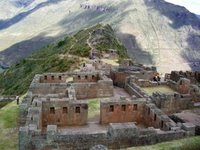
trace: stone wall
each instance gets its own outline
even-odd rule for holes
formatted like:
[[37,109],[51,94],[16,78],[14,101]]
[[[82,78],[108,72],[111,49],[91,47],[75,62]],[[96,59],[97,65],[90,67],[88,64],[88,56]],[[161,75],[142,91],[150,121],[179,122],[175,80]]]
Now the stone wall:
[[160,129],[168,131],[169,130],[176,129],[178,128],[175,123],[176,122],[174,122],[166,115],[159,109],[153,104],[151,102],[150,104],[146,104],[144,109],[145,113],[143,114],[144,116],[144,120],[147,126],[152,126],[156,128],[160,128]]
[[50,101],[43,101],[42,104],[42,124],[45,128],[48,125],[52,124],[60,126],[77,125],[83,125],[87,124],[88,109],[88,105],[87,102],[83,101],[71,101],[64,99],[50,99]]
[[110,149],[120,149],[135,146],[147,145],[170,140],[173,139],[173,140],[185,137],[191,134],[187,134],[188,130],[192,130],[195,128],[187,128],[187,130],[180,130],[182,129],[171,131],[164,131],[156,130],[153,128],[141,129],[137,127],[134,123],[111,123],[109,126],[107,131],[99,133],[90,133],[90,131],[84,134],[78,133],[71,133],[67,134],[59,133],[55,125],[49,125],[47,128],[47,134],[44,136],[40,136],[36,134],[35,136],[31,136],[32,133],[30,131],[27,127],[21,127],[19,133],[20,137],[20,150],[32,149],[36,150],[43,149],[47,150],[60,149],[64,149],[68,150],[73,149],[78,149],[82,150],[89,149],[95,145],[99,144],[104,145]]
[[136,80],[135,76],[131,76],[127,78],[126,81],[125,89],[130,95],[134,95],[139,98],[145,98],[143,97],[147,98],[149,96],[144,92],[146,91],[142,90],[140,86],[139,87],[136,83],[135,84]]
[[31,91],[33,95],[39,95],[56,94],[62,94],[60,93],[64,94],[64,96],[68,97],[68,88],[72,85],[70,84],[65,82],[59,83],[41,83],[40,80],[41,75],[40,77],[40,75],[36,75],[33,80],[29,88],[29,91]]
[[82,73],[78,73],[73,76],[73,80],[75,83],[78,82],[98,82],[96,81],[100,80],[99,74],[96,72],[89,73],[87,72],[80,72]]
[[127,77],[131,75],[136,77],[137,78],[145,80],[151,80],[149,81],[153,80],[153,77],[158,73],[155,71],[150,71],[152,70],[146,71],[148,70],[136,71],[138,70],[134,71],[130,71],[132,70],[130,68],[126,68],[122,67],[124,68],[113,68],[111,71],[111,78],[113,81],[114,85],[118,86],[122,88],[126,87],[125,86],[125,82]]
[[84,84],[82,83],[74,83],[73,85],[76,92],[76,98],[79,99],[96,98],[105,97],[109,97],[113,96],[113,84],[112,80],[108,78],[105,76],[103,77],[102,77],[96,82],[88,82],[90,83],[85,82]]
[[121,100],[111,99],[102,100],[100,104],[100,122],[101,124],[116,123],[132,122],[136,122],[140,123],[143,122],[143,110],[145,101],[144,99],[132,100],[123,98],[119,99]]
[[118,72],[113,70],[112,69],[110,74],[112,81],[113,79],[113,84],[116,86],[123,88],[125,87],[125,83],[126,79],[129,75],[129,73],[125,72]]
[[187,72],[179,71],[172,71],[170,75],[170,79],[176,82],[181,78],[186,78],[192,81],[191,82],[191,83],[196,84],[198,82],[200,82],[200,72],[195,72],[185,71]]
[[153,101],[156,105],[156,106],[162,110],[166,113],[169,114],[179,112],[179,111],[189,109],[194,107],[193,103],[192,102],[192,97],[189,95],[182,95],[177,93],[172,95],[170,94],[163,94],[156,92],[158,93],[153,93],[152,97]]
[[48,74],[44,74],[40,76],[40,81],[39,79],[40,83],[60,83],[65,82],[68,76],[66,75],[68,74],[56,73],[50,73]]

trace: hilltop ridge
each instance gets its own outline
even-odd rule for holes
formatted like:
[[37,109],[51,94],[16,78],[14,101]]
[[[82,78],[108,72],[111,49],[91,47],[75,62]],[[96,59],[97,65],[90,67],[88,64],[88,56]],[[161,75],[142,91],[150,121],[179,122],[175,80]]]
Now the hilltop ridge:
[[[17,95],[22,94],[27,91],[27,89],[36,73],[39,74],[46,72],[64,72],[76,69],[84,59],[89,59],[91,49],[86,41],[90,38],[94,41],[97,39],[93,39],[93,36],[96,37],[98,32],[96,31],[102,30],[101,36],[102,42],[96,42],[96,46],[95,44],[94,47],[100,54],[104,51],[109,49],[113,49],[117,50],[117,53],[120,59],[126,58],[126,50],[122,43],[117,39],[114,31],[109,25],[105,25],[97,24],[97,25],[87,28],[81,30],[72,36],[67,36],[61,40],[48,45],[34,53],[28,57],[21,60],[15,64],[11,66],[8,70],[1,74],[0,75],[0,94],[7,95]],[[90,36],[92,32],[92,38]]]
[[[164,73],[173,70],[199,70],[200,68],[194,67],[194,63],[199,63],[200,53],[199,54],[200,49],[199,45],[200,39],[200,21],[195,14],[190,13],[186,8],[169,3],[162,0],[122,0],[104,0],[100,1],[94,0],[70,0],[66,1],[62,0],[38,0],[33,2],[26,6],[25,5],[15,6],[12,0],[5,1],[5,0],[0,3],[0,19],[1,17],[0,26],[0,36],[2,43],[0,46],[0,60],[8,64],[12,64],[18,60],[27,56],[48,43],[63,37],[63,33],[72,34],[82,29],[93,25],[97,23],[110,24],[112,28],[116,31],[118,36],[124,44],[128,50],[128,54],[139,63],[149,64],[153,64],[157,66],[159,71]],[[15,2],[26,2],[21,0]]]

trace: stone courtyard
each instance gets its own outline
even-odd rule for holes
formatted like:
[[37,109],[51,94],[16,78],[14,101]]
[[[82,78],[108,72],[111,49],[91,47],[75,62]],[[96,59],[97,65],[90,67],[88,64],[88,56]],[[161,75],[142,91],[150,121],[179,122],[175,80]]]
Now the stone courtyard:
[[193,121],[181,118],[178,114],[185,110],[193,109],[198,107],[197,105],[200,101],[199,76],[198,72],[193,73],[173,72],[161,78],[155,67],[146,67],[141,64],[135,64],[130,60],[126,60],[118,66],[113,66],[100,60],[91,60],[82,64],[79,71],[60,73],[48,73],[35,76],[31,84],[26,96],[20,106],[20,118],[19,145],[19,150],[34,149],[40,149],[44,150],[57,149],[89,149],[97,145],[103,145],[109,149],[117,149],[135,146],[153,144],[160,142],[182,138],[198,134],[199,124]]

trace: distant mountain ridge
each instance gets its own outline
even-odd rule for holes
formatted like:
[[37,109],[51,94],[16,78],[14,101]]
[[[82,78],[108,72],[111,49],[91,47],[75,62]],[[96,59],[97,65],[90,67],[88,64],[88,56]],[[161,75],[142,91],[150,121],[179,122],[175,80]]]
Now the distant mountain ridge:
[[16,0],[12,2],[18,7],[26,7],[31,4],[31,3],[35,1],[36,0]]
[[[128,50],[129,56],[138,62],[146,64],[155,64],[161,72],[169,72],[172,70],[180,70],[199,69],[192,66],[193,62],[198,62],[200,58],[200,37],[200,20],[193,14],[183,7],[174,5],[163,0],[109,0],[87,0],[89,1],[81,0],[48,0],[26,1],[17,1],[22,8],[15,7],[11,0],[4,1],[0,1],[0,19],[7,15],[7,19],[1,19],[0,24],[0,38],[2,43],[0,46],[0,50],[5,50],[4,52],[0,52],[0,61],[7,63],[12,63],[22,57],[25,57],[38,48],[40,48],[50,41],[63,37],[63,33],[71,34],[77,31],[97,23],[109,23],[118,34],[117,34]],[[80,7],[82,3],[97,7],[100,6],[105,6],[105,8],[113,8],[112,11],[97,11],[94,9],[84,9]],[[30,43],[41,43],[37,45],[32,47]],[[16,10],[8,14],[10,10],[9,8]],[[11,57],[13,58],[11,62]]]

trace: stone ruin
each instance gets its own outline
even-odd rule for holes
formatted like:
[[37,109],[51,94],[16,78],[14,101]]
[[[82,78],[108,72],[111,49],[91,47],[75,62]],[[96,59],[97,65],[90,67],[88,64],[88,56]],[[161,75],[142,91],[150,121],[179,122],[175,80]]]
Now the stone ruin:
[[[194,101],[199,101],[199,88],[192,83],[188,78],[181,78],[177,81],[172,79],[169,73],[165,81],[155,82],[153,79],[157,72],[155,67],[146,67],[142,65],[133,63],[129,60],[118,67],[113,67],[98,60],[82,65],[81,69],[85,68],[86,72],[47,73],[40,75],[36,75],[31,84],[26,96],[20,106],[20,113],[19,150],[34,149],[41,149],[45,150],[56,149],[94,149],[94,147],[104,147],[104,149],[118,149],[142,145],[154,144],[159,142],[172,140],[195,135],[195,125],[187,122],[179,123],[174,122],[168,115],[174,112],[185,109],[194,107]],[[89,101],[94,98],[98,98],[100,104],[99,117],[97,121],[93,122],[88,119],[88,113],[90,106]],[[174,94],[168,94],[156,92],[149,96],[141,87],[155,87],[155,86],[165,85],[175,90]],[[123,90],[125,94],[120,94]],[[91,63],[93,67],[91,71]]]

